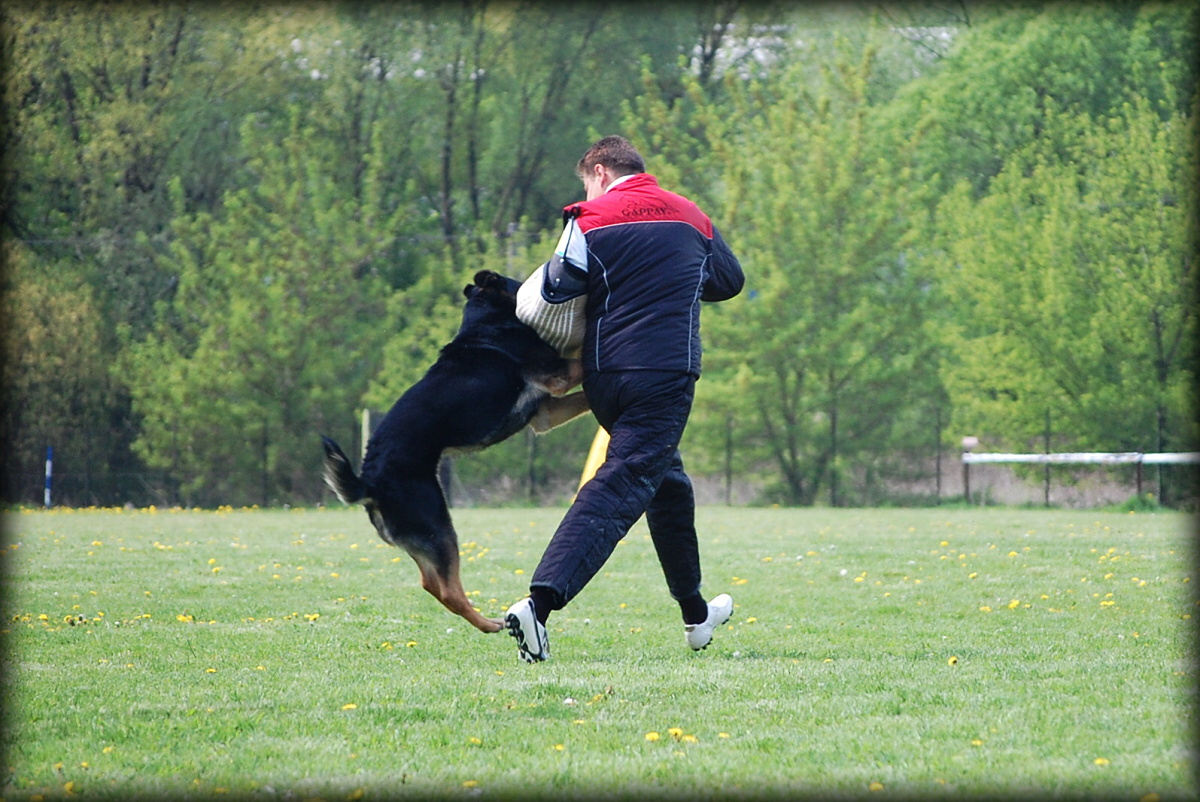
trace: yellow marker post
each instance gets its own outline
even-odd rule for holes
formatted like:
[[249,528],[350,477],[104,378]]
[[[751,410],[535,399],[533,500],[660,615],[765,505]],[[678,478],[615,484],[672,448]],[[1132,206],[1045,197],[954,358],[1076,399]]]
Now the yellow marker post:
[[609,443],[609,434],[604,428],[600,426],[594,439],[588,454],[579,484],[579,489],[592,478],[605,460],[607,448]]

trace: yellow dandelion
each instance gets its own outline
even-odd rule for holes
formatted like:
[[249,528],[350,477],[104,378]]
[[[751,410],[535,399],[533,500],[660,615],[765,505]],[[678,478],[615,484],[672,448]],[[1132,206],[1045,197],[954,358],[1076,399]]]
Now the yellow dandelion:
[[482,739],[473,736],[468,739],[470,744],[478,746],[482,744]]
[[718,734],[718,738],[727,739],[731,737],[730,733],[724,732],[719,732]]
[[1111,762],[1109,759],[1102,757],[1098,757],[1093,761],[1096,766],[1103,767],[1109,766]]
[[693,744],[698,743],[698,739],[696,735],[688,734],[683,736],[681,740],[686,743]]
[[676,740],[679,740],[683,735],[683,729],[676,727],[672,727],[667,730],[669,735]]
[[553,745],[553,749],[556,751],[560,751],[560,752],[565,750],[565,745],[561,743],[560,743]]
[[960,660],[955,656],[950,656],[947,661],[948,665],[952,666],[956,666]]
[[654,731],[645,733],[645,740],[652,742],[657,742],[661,737],[659,733]]
[[873,781],[868,785],[868,790],[872,792],[876,792],[884,790],[884,785],[877,781]]
[[477,780],[467,780],[462,783],[463,788],[471,789],[477,787],[479,784]]
[[414,640],[411,640],[405,643],[406,647],[412,648],[418,645],[418,642]]
[[357,704],[353,703],[348,703],[343,705],[341,709],[345,711],[357,709]]
[[979,608],[980,613],[981,612],[988,613],[992,612],[992,608],[989,606],[984,605]]
[[1021,604],[1020,600],[1016,599],[1012,599],[1007,605],[1008,609],[1013,610],[1017,609]]
[[206,669],[206,673],[217,673],[217,669],[211,667]]
[[970,742],[972,746],[980,747],[983,745],[983,741],[980,739],[974,739]]

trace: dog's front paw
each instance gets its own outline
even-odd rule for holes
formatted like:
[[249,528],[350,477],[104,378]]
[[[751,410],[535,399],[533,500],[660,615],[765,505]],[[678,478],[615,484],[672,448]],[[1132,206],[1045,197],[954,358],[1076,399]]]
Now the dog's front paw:
[[490,626],[484,631],[489,632],[497,632],[505,628],[505,623],[503,619],[485,619]]

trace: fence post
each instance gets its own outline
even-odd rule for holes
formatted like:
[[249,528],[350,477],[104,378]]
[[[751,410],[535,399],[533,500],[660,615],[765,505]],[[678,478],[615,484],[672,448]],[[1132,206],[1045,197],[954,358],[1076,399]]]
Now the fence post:
[[[1051,471],[1050,464],[1047,462],[1044,467],[1044,506],[1050,508],[1050,489]],[[1051,411],[1047,409],[1045,415],[1044,453],[1050,454],[1051,430]]]
[[939,506],[942,492],[942,460],[941,443],[942,431],[941,410],[940,405],[936,407],[935,416],[935,491],[935,504]]
[[964,455],[970,452],[979,445],[979,437],[971,436],[962,437],[961,445],[964,457],[962,461],[964,490],[964,498],[968,506],[971,502],[970,487],[970,466]]

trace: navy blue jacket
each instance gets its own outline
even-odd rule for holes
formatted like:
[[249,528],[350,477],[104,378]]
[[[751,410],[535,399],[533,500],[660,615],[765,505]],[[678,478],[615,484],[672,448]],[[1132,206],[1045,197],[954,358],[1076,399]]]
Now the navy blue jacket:
[[[564,214],[570,221],[559,248],[564,258],[577,265],[586,258],[587,325],[582,354],[585,372],[644,370],[675,371],[701,375],[700,302],[722,301],[736,296],[745,284],[740,264],[709,219],[692,201],[660,188],[654,175],[642,173],[623,178],[599,198],[565,207]],[[586,256],[578,241],[564,245],[571,235],[585,238]]]

